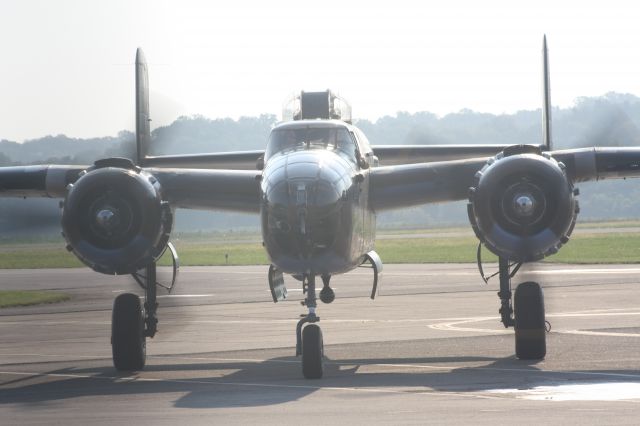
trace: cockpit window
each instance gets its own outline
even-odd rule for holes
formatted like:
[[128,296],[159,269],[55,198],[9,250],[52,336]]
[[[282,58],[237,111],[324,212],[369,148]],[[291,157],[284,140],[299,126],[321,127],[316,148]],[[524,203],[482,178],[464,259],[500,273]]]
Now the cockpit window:
[[336,151],[344,155],[352,161],[355,161],[356,155],[356,145],[349,131],[344,128],[297,128],[295,129],[277,129],[272,131],[265,155],[265,160],[277,153],[299,150],[319,149],[332,150]]

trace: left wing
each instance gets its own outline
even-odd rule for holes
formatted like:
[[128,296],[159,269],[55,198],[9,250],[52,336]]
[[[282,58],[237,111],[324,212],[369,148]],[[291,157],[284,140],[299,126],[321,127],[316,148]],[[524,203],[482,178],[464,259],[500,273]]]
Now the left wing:
[[372,146],[375,155],[382,166],[386,166],[410,164],[458,160],[494,156],[512,145],[494,144],[468,144],[466,145],[376,145]]
[[[483,168],[496,160],[494,156],[461,160],[375,167],[370,170],[370,194],[372,207],[377,211],[408,207],[429,203],[466,200],[470,198],[469,190],[474,184]],[[548,161],[547,156],[561,163],[570,183],[616,178],[631,178],[640,177],[640,148],[590,148],[554,151],[542,154],[536,146],[526,146],[527,150],[523,155],[538,156],[541,161]],[[524,176],[532,171],[524,168],[516,171]],[[520,149],[516,144],[504,152],[509,155],[509,149]]]
[[596,148],[559,151],[542,153],[539,147],[523,145],[508,148],[495,157],[375,168],[370,171],[370,200],[372,208],[379,211],[434,202],[468,200],[467,209],[471,225],[478,239],[490,250],[500,258],[522,263],[537,260],[557,252],[569,239],[575,225],[579,208],[574,183],[600,179],[640,177],[640,148]]
[[461,200],[466,199],[474,176],[487,163],[487,157],[474,159],[389,166],[374,167],[370,171],[370,204],[375,211],[402,208],[430,203]]

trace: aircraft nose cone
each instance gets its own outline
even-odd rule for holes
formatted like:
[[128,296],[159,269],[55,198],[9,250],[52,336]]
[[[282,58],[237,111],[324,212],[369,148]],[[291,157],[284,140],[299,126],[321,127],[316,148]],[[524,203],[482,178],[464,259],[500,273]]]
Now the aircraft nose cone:
[[272,258],[283,255],[291,259],[304,260],[331,248],[336,240],[342,213],[347,186],[351,180],[349,172],[339,161],[332,161],[331,153],[302,152],[272,159],[263,173],[263,228],[265,244]]

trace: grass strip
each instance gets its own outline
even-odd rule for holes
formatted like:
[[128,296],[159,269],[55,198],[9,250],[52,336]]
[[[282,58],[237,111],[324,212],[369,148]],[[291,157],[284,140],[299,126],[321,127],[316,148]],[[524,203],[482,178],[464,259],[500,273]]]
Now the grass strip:
[[[440,238],[405,238],[377,240],[376,249],[385,263],[467,263],[476,261],[477,239],[471,236]],[[603,264],[608,263],[640,263],[640,233],[582,234],[573,237],[556,255],[545,258],[546,262]],[[200,241],[190,242],[182,239],[176,245],[180,258],[180,264],[187,266],[268,264],[268,259],[261,243],[221,243],[209,244]],[[49,268],[66,268],[83,266],[80,261],[62,247],[35,244],[28,246],[22,245],[14,249],[5,245],[0,252],[0,269]],[[483,253],[483,260],[496,262],[496,257],[485,249]],[[167,265],[171,260],[165,255],[159,263]]]

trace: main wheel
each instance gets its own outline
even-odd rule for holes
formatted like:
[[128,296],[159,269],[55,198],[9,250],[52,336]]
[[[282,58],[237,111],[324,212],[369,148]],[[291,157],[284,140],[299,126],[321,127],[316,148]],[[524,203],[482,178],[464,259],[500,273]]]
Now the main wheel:
[[519,359],[526,360],[532,360],[543,359],[546,354],[546,335],[544,302],[542,290],[539,284],[535,282],[523,282],[516,289],[514,297],[515,325],[515,339],[516,355]]
[[302,368],[304,377],[308,379],[318,379],[322,377],[323,373],[323,341],[321,329],[317,324],[309,324],[302,330]]
[[131,371],[142,370],[145,364],[146,354],[146,344],[144,332],[144,318],[142,309],[140,299],[136,294],[126,293],[120,295],[115,299],[112,314],[112,336],[111,338],[113,361],[115,368],[120,371]]

